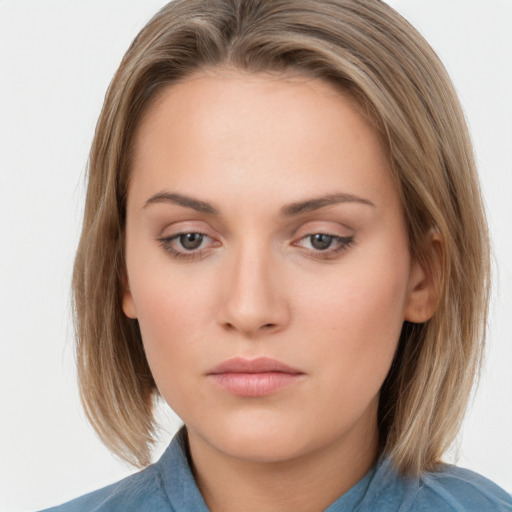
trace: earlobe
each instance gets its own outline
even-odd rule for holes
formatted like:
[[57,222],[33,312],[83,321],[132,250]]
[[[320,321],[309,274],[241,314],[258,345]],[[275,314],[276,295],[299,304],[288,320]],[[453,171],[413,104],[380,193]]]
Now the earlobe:
[[137,318],[137,314],[136,310],[135,305],[131,291],[128,280],[126,274],[122,279],[123,294],[122,301],[122,308],[124,313],[128,318],[135,319]]
[[409,283],[409,293],[404,316],[404,320],[414,323],[422,323],[432,318],[437,308],[440,293],[443,249],[441,237],[437,230],[432,230],[429,236],[429,241],[428,256],[425,263],[421,263],[418,261],[413,261],[410,274]]
[[135,309],[135,305],[130,291],[128,290],[124,292],[123,297],[123,301],[122,306],[124,314],[128,317],[132,319],[136,319],[137,318],[137,314]]

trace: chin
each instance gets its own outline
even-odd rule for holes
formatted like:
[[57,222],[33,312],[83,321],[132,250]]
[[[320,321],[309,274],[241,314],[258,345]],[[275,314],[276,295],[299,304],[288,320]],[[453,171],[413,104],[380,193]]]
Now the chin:
[[288,461],[306,455],[322,444],[321,440],[323,436],[316,432],[310,432],[306,426],[295,420],[282,421],[266,418],[251,418],[247,417],[217,425],[205,429],[205,424],[201,425],[201,429],[197,433],[206,443],[222,454],[240,460],[261,463],[276,463]]
[[249,462],[262,463],[268,464],[284,462],[294,459],[303,455],[302,450],[303,446],[297,443],[298,440],[289,436],[281,435],[275,435],[271,436],[259,433],[261,435],[254,435],[250,436],[239,434],[237,438],[230,437],[229,439],[219,440],[219,445],[218,449],[230,457]]

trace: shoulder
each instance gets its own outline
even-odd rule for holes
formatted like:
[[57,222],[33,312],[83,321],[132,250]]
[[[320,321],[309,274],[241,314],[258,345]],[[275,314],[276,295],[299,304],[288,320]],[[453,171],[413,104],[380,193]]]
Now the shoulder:
[[143,512],[158,512],[171,510],[164,494],[161,489],[158,472],[154,466],[150,466],[142,471],[113,484],[85,495],[66,503],[41,512],[104,512],[119,511],[128,512],[132,511]]
[[167,449],[157,462],[143,470],[116,483],[78,498],[62,505],[41,512],[167,512],[183,511],[208,512],[207,508],[196,484],[188,462],[186,429],[182,428],[174,437]]
[[401,475],[395,468],[390,458],[384,458],[377,465],[361,511],[368,512],[376,510],[382,512],[512,512],[512,496],[490,480],[472,471],[454,466],[445,464],[441,465],[437,471],[423,473],[420,478],[414,478]]
[[481,475],[469,470],[450,465],[442,465],[439,471],[426,473],[422,476],[418,491],[416,511],[433,510],[433,505],[435,510],[464,512],[483,511],[512,512],[512,496],[493,482]]

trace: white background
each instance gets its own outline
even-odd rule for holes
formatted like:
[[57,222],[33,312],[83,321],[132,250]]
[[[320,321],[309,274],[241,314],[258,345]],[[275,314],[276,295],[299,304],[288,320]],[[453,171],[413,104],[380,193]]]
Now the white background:
[[[84,188],[83,181],[88,150],[106,87],[130,41],[165,0],[0,0],[0,483],[0,512],[27,511],[47,507],[113,482],[134,471],[109,454],[86,423],[78,401],[73,360],[73,336],[69,312],[70,273],[79,231]],[[475,469],[512,492],[512,328],[510,320],[512,315],[512,0],[391,0],[391,4],[420,29],[445,62],[459,92],[472,130],[489,214],[495,252],[495,282],[487,364],[482,383],[464,427],[459,446],[459,465]],[[177,419],[166,422],[168,432],[157,451],[161,450],[179,424]]]

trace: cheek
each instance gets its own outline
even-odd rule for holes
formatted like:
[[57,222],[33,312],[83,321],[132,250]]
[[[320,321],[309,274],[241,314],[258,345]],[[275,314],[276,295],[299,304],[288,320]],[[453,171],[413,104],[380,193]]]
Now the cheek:
[[407,285],[404,273],[386,271],[386,265],[379,266],[363,265],[345,270],[335,279],[331,280],[327,293],[303,294],[301,310],[301,331],[310,333],[306,338],[315,339],[315,350],[319,359],[319,368],[323,369],[325,381],[332,383],[333,400],[340,399],[339,388],[344,390],[343,396],[349,400],[366,402],[378,392],[389,370],[397,345],[403,322]]
[[168,395],[167,390],[176,391],[186,383],[190,368],[199,361],[209,362],[204,350],[204,340],[211,328],[212,301],[207,288],[191,284],[191,280],[182,272],[177,274],[170,271],[168,266],[161,268],[157,265],[149,265],[139,269],[132,268],[130,282],[147,359],[157,385],[162,393]]

